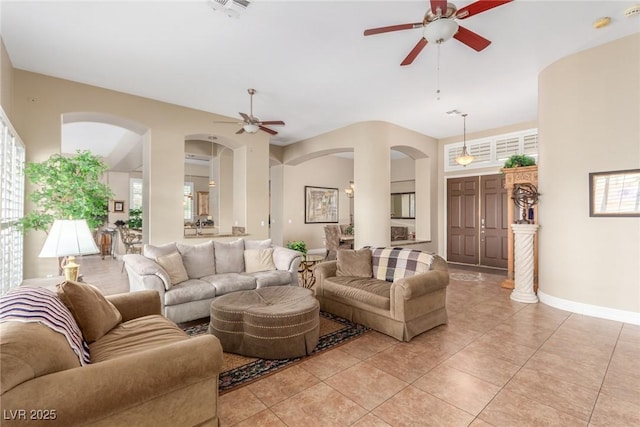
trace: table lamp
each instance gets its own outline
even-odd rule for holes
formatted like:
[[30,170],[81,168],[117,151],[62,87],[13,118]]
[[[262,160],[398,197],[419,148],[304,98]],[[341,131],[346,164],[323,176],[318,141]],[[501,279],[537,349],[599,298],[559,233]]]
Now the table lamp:
[[39,257],[67,257],[66,263],[61,267],[64,269],[66,280],[77,281],[79,270],[79,266],[75,261],[75,256],[99,253],[99,250],[89,229],[86,220],[55,220],[39,255]]

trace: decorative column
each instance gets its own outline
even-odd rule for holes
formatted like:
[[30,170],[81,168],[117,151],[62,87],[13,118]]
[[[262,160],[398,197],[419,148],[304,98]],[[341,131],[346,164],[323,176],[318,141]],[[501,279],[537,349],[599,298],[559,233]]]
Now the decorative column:
[[536,224],[511,224],[513,230],[515,239],[514,245],[515,265],[515,287],[510,297],[512,300],[525,303],[537,303],[538,299],[534,291],[534,237],[539,226]]
[[[517,184],[530,183],[536,186],[538,185],[537,165],[532,166],[511,168],[504,168],[500,170],[505,176],[505,180],[504,187],[507,191],[507,210],[508,224],[512,224],[516,221],[515,206],[512,199],[514,186]],[[502,282],[501,287],[508,289],[514,289],[514,238],[513,233],[509,232],[507,237],[508,245],[508,265],[507,278]],[[534,241],[534,283],[537,283],[537,242]],[[534,222],[537,222],[537,205],[533,206],[534,212]]]

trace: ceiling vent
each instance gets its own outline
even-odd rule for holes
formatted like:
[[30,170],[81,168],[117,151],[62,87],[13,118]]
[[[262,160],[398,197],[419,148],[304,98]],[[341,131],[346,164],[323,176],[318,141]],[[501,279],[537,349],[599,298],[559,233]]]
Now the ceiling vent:
[[226,14],[230,17],[237,18],[243,13],[250,4],[250,1],[246,0],[209,0],[208,2],[210,6],[214,11],[218,11],[222,12]]

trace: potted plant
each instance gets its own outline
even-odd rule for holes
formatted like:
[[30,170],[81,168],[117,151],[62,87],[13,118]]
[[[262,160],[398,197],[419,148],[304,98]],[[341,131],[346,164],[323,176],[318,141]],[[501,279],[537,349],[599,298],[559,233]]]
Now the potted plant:
[[66,157],[59,154],[55,154],[45,161],[38,163],[28,163],[25,167],[25,177],[37,188],[27,197],[35,204],[35,208],[16,222],[21,231],[36,230],[48,230],[55,219],[85,219],[91,229],[96,229],[105,223],[108,213],[108,200],[114,196],[108,185],[101,181],[101,177],[108,167],[101,159],[90,152],[78,150],[75,156]]
[[535,158],[522,154],[514,154],[507,159],[504,164],[503,168],[514,168],[519,167],[534,166],[536,163]]
[[286,247],[300,252],[306,255],[307,251],[306,244],[304,241],[290,241],[289,243],[288,241]]
[[129,218],[127,222],[128,227],[131,229],[141,229],[142,227],[142,209],[130,209],[129,212]]

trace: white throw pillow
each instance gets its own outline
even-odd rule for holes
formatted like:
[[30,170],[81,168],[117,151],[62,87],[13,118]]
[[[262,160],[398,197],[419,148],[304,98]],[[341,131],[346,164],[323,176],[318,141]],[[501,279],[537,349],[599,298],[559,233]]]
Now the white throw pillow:
[[188,275],[183,263],[182,258],[179,252],[176,251],[169,254],[160,256],[156,260],[157,263],[165,269],[168,274],[170,279],[171,285],[175,285],[189,279]]
[[277,270],[273,260],[273,248],[267,249],[255,249],[245,250],[244,252],[245,272],[250,273]]

